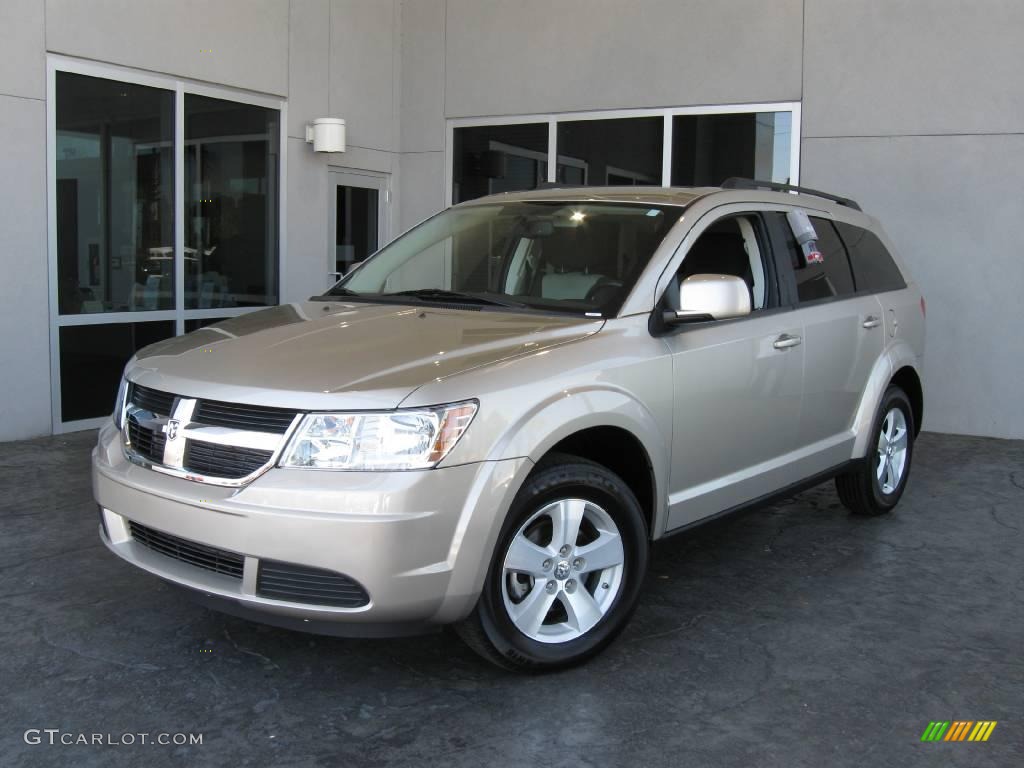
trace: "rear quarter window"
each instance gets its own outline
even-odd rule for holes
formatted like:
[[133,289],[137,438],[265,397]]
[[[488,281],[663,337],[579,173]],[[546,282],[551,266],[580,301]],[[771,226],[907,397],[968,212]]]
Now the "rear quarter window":
[[836,226],[849,254],[857,292],[882,292],[902,289],[906,287],[906,283],[891,255],[878,237],[868,230],[852,225],[836,221]]

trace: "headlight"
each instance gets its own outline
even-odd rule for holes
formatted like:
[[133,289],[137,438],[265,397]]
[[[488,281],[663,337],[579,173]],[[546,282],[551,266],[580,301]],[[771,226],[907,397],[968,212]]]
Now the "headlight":
[[476,402],[464,402],[428,408],[399,410],[384,412],[312,413],[304,417],[283,455],[279,466],[339,470],[399,470],[433,468],[448,454],[468,427],[477,410]]
[[122,422],[128,385],[126,377],[122,376],[118,390],[113,413],[113,420],[118,429],[122,429]]

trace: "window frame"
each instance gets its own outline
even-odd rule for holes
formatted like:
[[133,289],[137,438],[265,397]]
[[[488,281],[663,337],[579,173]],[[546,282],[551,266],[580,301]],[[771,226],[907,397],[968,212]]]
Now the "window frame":
[[663,121],[662,169],[660,186],[671,187],[673,118],[677,116],[736,114],[767,112],[788,112],[792,114],[790,144],[790,176],[793,184],[798,185],[800,176],[801,101],[763,103],[712,105],[660,108],[617,109],[589,111],[496,116],[449,118],[446,122],[445,147],[445,207],[453,205],[454,171],[454,133],[457,128],[479,127],[544,123],[548,124],[547,182],[555,183],[558,163],[558,123],[565,122],[629,118],[645,118],[661,116]]
[[[288,120],[286,99],[227,86],[216,86],[184,78],[55,54],[46,54],[46,192],[50,375],[52,433],[56,434],[99,427],[106,422],[107,416],[62,422],[61,373],[59,337],[61,328],[71,326],[174,321],[175,336],[183,335],[186,320],[233,317],[267,308],[253,307],[186,309],[184,252],[185,234],[185,94],[192,94],[276,110],[279,114],[278,136],[278,265],[277,303],[286,294],[287,256],[287,174]],[[56,81],[58,71],[166,90],[174,92],[174,251],[175,265],[174,308],[164,310],[101,312],[63,315],[59,313],[56,202],[57,187],[56,126]],[[115,393],[111,393],[111,410]]]
[[[737,202],[719,205],[704,213],[690,228],[665,264],[657,283],[650,325],[652,335],[666,336],[757,319],[794,309],[790,302],[789,288],[784,274],[780,269],[776,238],[770,220],[764,214],[785,211],[781,206]],[[685,263],[685,257],[700,238],[708,229],[722,220],[744,216],[755,218],[759,221],[755,231],[765,272],[765,306],[744,316],[719,320],[663,325],[658,319],[663,308],[674,277]]]

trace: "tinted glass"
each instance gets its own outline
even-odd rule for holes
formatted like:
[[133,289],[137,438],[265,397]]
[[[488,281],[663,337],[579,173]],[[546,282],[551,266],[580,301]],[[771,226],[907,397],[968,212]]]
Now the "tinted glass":
[[577,121],[560,121],[557,125],[557,182],[577,186],[629,185],[661,185],[664,122],[662,117],[646,117]]
[[185,94],[185,212],[185,308],[201,308],[272,305],[277,302],[279,233],[278,228],[278,199],[279,111],[190,94]]
[[766,213],[765,216],[772,219],[776,231],[784,238],[786,251],[794,273],[799,302],[804,303],[851,295],[854,291],[852,276],[844,249],[831,222],[817,217],[810,217],[818,237],[818,248],[823,257],[823,262],[815,264],[805,264],[801,249],[794,236],[785,215],[781,213]]
[[110,414],[113,410],[115,397],[124,366],[134,353],[146,345],[175,336],[175,326],[173,321],[125,323],[60,327],[59,334],[61,377],[61,421],[68,421],[100,417]]
[[899,270],[885,246],[874,233],[856,226],[840,222],[836,224],[842,238],[848,249],[858,291],[879,292],[904,289],[906,284]]
[[453,132],[453,202],[457,203],[500,192],[536,189],[547,177],[548,127],[546,123],[455,128]]
[[734,176],[786,183],[790,181],[790,149],[792,116],[790,112],[755,113],[708,115],[680,115],[673,118],[671,181],[673,185],[716,186],[727,178]]
[[59,313],[64,314],[171,309],[174,305],[174,92],[64,72],[56,72],[56,210]]
[[762,245],[765,241],[759,217],[755,215],[726,217],[714,223],[703,232],[687,253],[678,273],[679,282],[696,274],[724,274],[739,277],[746,283],[750,294],[752,310],[762,309],[768,306],[774,306],[774,293],[766,274]]
[[[482,205],[448,209],[389,244],[329,292],[403,300],[402,293],[452,291],[519,307],[576,313],[595,312],[614,315],[670,226],[678,221],[682,208],[623,203],[551,202],[545,201]],[[416,300],[452,302],[460,298],[442,294],[422,296]]]
[[336,185],[336,210],[335,249],[336,271],[342,275],[348,272],[353,264],[364,260],[378,249],[379,191],[375,189]]

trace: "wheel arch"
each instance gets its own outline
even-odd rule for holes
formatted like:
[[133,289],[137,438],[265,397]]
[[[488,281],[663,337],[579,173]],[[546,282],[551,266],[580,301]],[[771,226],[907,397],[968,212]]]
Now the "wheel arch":
[[611,426],[593,426],[581,430],[563,438],[549,449],[541,460],[541,464],[548,457],[558,454],[567,454],[587,459],[601,465],[621,478],[635,495],[642,509],[649,538],[653,535],[656,510],[657,480],[652,462],[647,450],[639,439],[629,431],[621,427]]
[[629,393],[617,388],[599,386],[571,392],[571,396],[562,396],[537,405],[517,423],[509,425],[505,438],[494,447],[493,459],[524,455],[537,464],[552,453],[569,453],[598,463],[619,475],[635,493],[643,508],[651,538],[658,538],[665,527],[670,435],[665,435],[658,424],[672,424],[669,413],[659,419]]
[[882,397],[891,384],[897,384],[905,390],[911,402],[915,424],[915,436],[920,430],[920,420],[923,415],[923,389],[918,357],[906,341],[899,341],[888,348],[885,353],[878,358],[872,370],[862,395],[860,405],[854,418],[852,426],[855,436],[852,458],[861,458],[867,454],[868,443]]
[[911,405],[914,424],[914,437],[920,433],[923,416],[923,390],[921,380],[915,368],[909,365],[905,365],[895,372],[891,379],[891,383],[896,385],[903,389],[910,401]]

